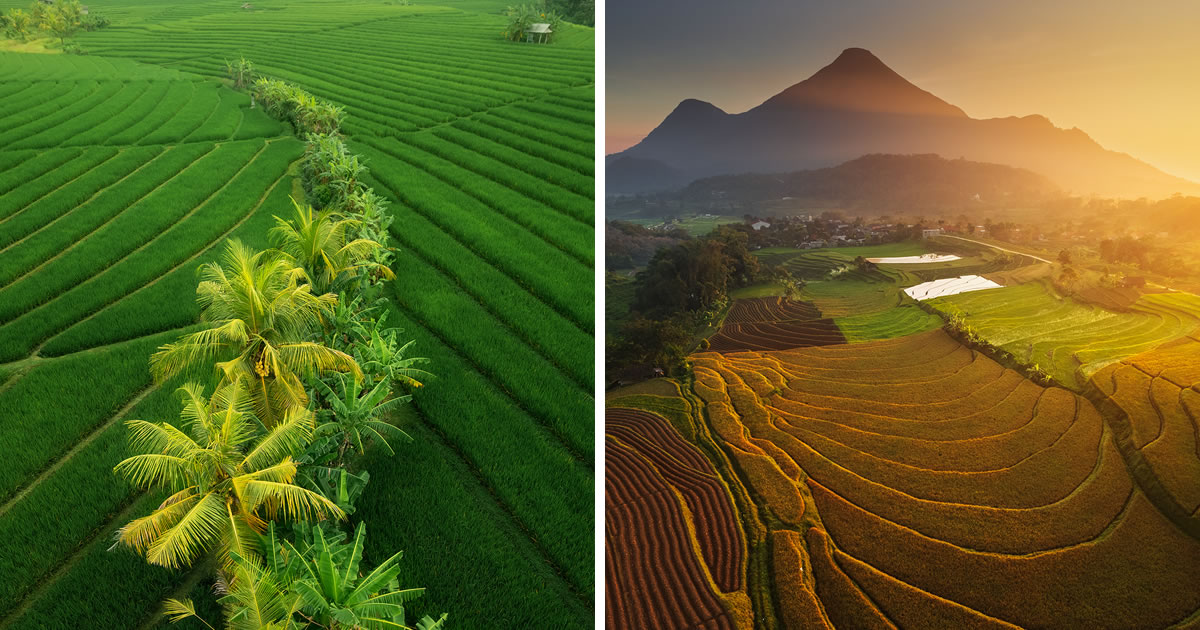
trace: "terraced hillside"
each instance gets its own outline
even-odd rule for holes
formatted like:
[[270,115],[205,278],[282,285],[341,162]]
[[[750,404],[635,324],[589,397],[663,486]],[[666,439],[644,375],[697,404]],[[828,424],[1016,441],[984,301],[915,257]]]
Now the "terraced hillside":
[[930,300],[929,304],[943,312],[960,313],[982,338],[1010,352],[1023,362],[1039,365],[1062,383],[1075,387],[1080,386],[1098,370],[1108,364],[1144,351],[1187,334],[1200,325],[1200,297],[1186,293],[1167,293],[1144,295],[1121,313],[1059,296],[1045,283],[1036,282],[1018,286],[967,293]]
[[133,553],[108,552],[112,530],[155,506],[159,497],[134,495],[110,470],[126,453],[123,419],[177,417],[172,384],[151,386],[147,356],[196,321],[194,270],[228,237],[265,248],[272,215],[289,211],[293,166],[304,144],[221,81],[225,60],[244,55],[264,74],[285,79],[347,108],[346,130],[353,149],[366,156],[372,186],[390,199],[397,256],[389,324],[401,326],[439,376],[415,395],[416,413],[402,421],[416,441],[370,464],[372,479],[355,517],[372,522],[367,561],[404,549],[405,581],[428,588],[413,612],[449,612],[456,627],[588,627],[593,617],[592,269],[593,33],[565,24],[558,41],[545,47],[504,42],[502,3],[418,7],[372,2],[265,0],[244,11],[239,3],[118,0],[90,6],[112,20],[112,27],[77,37],[88,56],[0,54],[0,343],[2,436],[30,454],[0,465],[0,569],[9,577],[0,588],[0,628],[76,628],[80,609],[100,628],[153,623],[163,597],[188,591],[203,601],[210,586],[147,565]]
[[[612,628],[671,628],[696,627],[732,629],[746,627],[748,621],[730,611],[748,612],[744,578],[745,545],[728,493],[711,465],[696,448],[682,439],[664,418],[645,411],[610,407],[605,413],[606,453],[606,621]],[[731,605],[721,600],[742,602]]]
[[890,340],[782,351],[693,355],[696,393],[705,401],[708,422],[721,439],[775,533],[775,593],[790,593],[779,614],[815,627],[1127,627],[1135,610],[1137,624],[1155,628],[1200,618],[1200,593],[1190,586],[1200,580],[1200,542],[1184,534],[1156,510],[1129,475],[1111,431],[1087,400],[1064,389],[1040,387],[953,340],[940,330]]
[[820,312],[810,304],[772,297],[736,300],[718,331],[709,338],[710,348],[715,352],[731,352],[754,349],[775,349],[844,343],[844,338],[832,320],[820,317]]
[[1189,336],[1169,342],[1150,351],[1128,357],[1097,372],[1090,381],[1114,403],[1121,416],[1118,426],[1127,431],[1128,448],[1137,453],[1130,458],[1145,465],[1137,468],[1147,476],[1146,482],[1164,491],[1179,515],[1200,523],[1200,329]]

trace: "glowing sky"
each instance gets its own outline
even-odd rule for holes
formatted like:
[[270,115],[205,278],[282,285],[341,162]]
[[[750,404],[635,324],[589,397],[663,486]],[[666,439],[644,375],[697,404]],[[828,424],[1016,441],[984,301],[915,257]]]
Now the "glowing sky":
[[744,111],[829,64],[845,47],[865,47],[904,77],[977,118],[1041,113],[1061,128],[1080,127],[1105,148],[1128,153],[1167,172],[1200,182],[1200,0],[1058,0],[962,1],[940,0],[832,0],[819,2],[678,0],[608,0],[606,7],[606,150],[611,153],[635,144],[685,98],[700,98],[732,113]]

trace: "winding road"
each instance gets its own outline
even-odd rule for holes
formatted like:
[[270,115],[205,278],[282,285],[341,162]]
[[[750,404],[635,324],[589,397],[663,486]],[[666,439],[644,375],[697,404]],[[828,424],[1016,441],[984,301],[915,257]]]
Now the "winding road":
[[1029,257],[1045,263],[1052,264],[1052,261],[1040,257],[1035,255],[1003,248],[992,244],[966,238],[941,234],[940,237],[957,239],[986,246],[1002,251],[1018,255]]

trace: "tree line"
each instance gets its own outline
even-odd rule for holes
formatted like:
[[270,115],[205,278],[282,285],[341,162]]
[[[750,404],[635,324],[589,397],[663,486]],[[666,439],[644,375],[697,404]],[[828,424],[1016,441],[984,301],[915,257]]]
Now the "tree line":
[[[336,125],[314,126],[303,115],[303,90],[260,81],[253,84],[273,114],[290,117],[308,141],[300,172],[307,203],[294,202],[290,216],[278,217],[269,235],[274,247],[263,252],[231,239],[219,261],[202,265],[196,298],[201,307],[201,328],[159,348],[149,361],[156,383],[181,380],[179,418],[127,421],[131,454],[114,471],[138,487],[165,492],[168,497],[151,513],[120,528],[117,543],[144,556],[149,563],[171,568],[190,567],[207,558],[216,566],[215,586],[228,628],[443,628],[447,617],[423,617],[409,626],[405,606],[424,591],[399,585],[399,552],[371,569],[361,566],[366,526],[362,522],[352,532],[345,523],[370,479],[361,456],[370,447],[394,453],[394,444],[412,439],[386,416],[412,398],[410,392],[432,377],[423,358],[411,356],[413,341],[402,341],[401,330],[386,325],[384,282],[393,279],[387,229],[392,220],[384,199],[361,183],[367,168],[345,146]],[[191,600],[169,599],[164,609],[171,620],[196,619],[212,629]]]
[[[77,0],[38,0],[31,5],[29,11],[14,8],[0,15],[0,28],[7,37],[24,42],[36,34],[43,33],[58,38],[60,45],[67,49],[65,41],[81,30],[92,31],[108,26],[110,22],[107,18],[93,14]],[[83,52],[77,47],[73,47],[68,52]]]
[[634,300],[628,317],[606,351],[607,369],[612,373],[637,366],[659,367],[668,370],[678,367],[695,344],[699,332],[720,318],[729,302],[728,291],[754,283],[762,270],[757,259],[748,249],[748,234],[732,226],[720,226],[705,237],[684,240],[675,245],[661,248],[653,256],[645,269],[637,274]]

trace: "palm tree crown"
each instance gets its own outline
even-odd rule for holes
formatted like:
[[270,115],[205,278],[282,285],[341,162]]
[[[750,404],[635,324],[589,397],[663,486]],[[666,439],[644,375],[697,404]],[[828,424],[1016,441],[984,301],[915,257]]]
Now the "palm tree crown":
[[295,208],[295,218],[287,221],[276,216],[277,226],[271,230],[271,235],[288,260],[305,271],[315,291],[328,291],[336,289],[340,279],[344,280],[361,270],[375,273],[386,278],[394,278],[394,273],[387,267],[372,261],[372,255],[384,247],[378,242],[365,238],[351,239],[349,235],[360,227],[361,222],[330,211],[315,211],[311,205],[301,206],[293,200]]
[[252,558],[257,544],[255,533],[266,529],[266,520],[281,516],[294,519],[334,517],[344,519],[345,513],[325,497],[293,484],[298,467],[293,458],[301,454],[312,438],[315,420],[310,410],[292,407],[275,427],[267,429],[253,416],[251,400],[241,380],[219,386],[211,398],[205,398],[202,386],[189,383],[178,390],[184,402],[181,417],[187,433],[167,422],[128,421],[131,446],[138,454],[121,461],[114,470],[140,487],[165,490],[172,493],[152,514],[130,522],[118,531],[118,541],[145,555],[150,563],[172,568],[188,566],[200,555],[218,543],[223,568],[233,568],[233,554]]
[[307,407],[308,398],[301,376],[315,372],[333,371],[350,372],[361,378],[361,371],[352,356],[310,340],[319,329],[322,310],[332,307],[338,299],[332,294],[314,295],[305,280],[305,272],[276,251],[256,252],[236,241],[230,241],[221,264],[209,263],[201,268],[202,280],[197,290],[203,320],[208,327],[164,346],[151,357],[151,370],[159,382],[220,356],[233,354],[235,358],[215,364],[227,383],[244,381],[249,389],[257,416],[268,426],[273,426],[290,409]]

